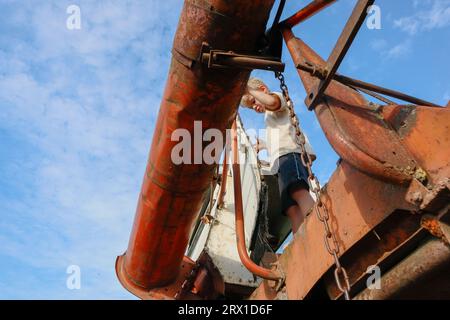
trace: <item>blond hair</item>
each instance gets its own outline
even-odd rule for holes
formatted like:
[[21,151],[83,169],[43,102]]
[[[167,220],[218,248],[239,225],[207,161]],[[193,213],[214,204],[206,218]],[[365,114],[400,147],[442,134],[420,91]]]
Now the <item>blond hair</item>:
[[263,86],[267,88],[267,86],[261,79],[254,77],[253,77],[249,79],[247,84],[248,86],[249,87],[256,90],[259,89],[260,86]]
[[[255,77],[253,77],[249,79],[247,83],[247,86],[252,89],[257,90],[262,86],[268,88],[266,84],[260,79]],[[241,100],[240,104],[245,107],[250,108],[253,106],[250,103],[248,94],[244,94],[244,95]]]

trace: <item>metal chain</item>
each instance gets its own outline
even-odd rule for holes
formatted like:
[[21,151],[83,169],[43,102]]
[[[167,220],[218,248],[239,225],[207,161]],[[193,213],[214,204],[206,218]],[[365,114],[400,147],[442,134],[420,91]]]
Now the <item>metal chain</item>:
[[[346,300],[350,300],[350,295],[349,293],[351,288],[346,270],[341,264],[339,258],[339,246],[335,235],[330,227],[329,220],[330,217],[326,205],[322,202],[321,195],[321,190],[320,183],[312,170],[312,159],[306,148],[306,139],[299,125],[299,121],[294,109],[293,103],[289,95],[288,89],[285,83],[284,75],[280,72],[275,72],[275,76],[280,82],[280,87],[287,104],[288,109],[292,126],[295,128],[295,139],[300,148],[301,154],[301,160],[308,172],[308,180],[310,181],[310,185],[316,197],[316,203],[315,208],[316,216],[323,225],[325,230],[324,241],[326,249],[333,258],[336,267],[334,271],[334,275],[337,287],[343,293]],[[341,282],[342,276],[344,280],[344,286]]]

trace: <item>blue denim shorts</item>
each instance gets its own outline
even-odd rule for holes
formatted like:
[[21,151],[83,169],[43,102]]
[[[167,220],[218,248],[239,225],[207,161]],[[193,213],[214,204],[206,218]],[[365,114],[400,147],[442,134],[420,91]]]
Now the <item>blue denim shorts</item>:
[[282,214],[285,215],[288,208],[293,205],[297,205],[297,203],[292,199],[290,195],[290,191],[293,187],[302,186],[309,191],[308,172],[301,160],[299,153],[289,153],[278,158],[278,181],[280,196],[282,210]]

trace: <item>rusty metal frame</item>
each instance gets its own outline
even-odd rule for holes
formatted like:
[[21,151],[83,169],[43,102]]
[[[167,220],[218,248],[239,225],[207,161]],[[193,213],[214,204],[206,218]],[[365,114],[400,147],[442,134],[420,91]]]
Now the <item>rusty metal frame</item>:
[[[326,77],[330,77],[326,93],[316,104],[314,110],[323,130],[335,151],[342,157],[337,169],[324,190],[323,197],[332,217],[334,230],[338,235],[343,251],[342,261],[356,287],[352,294],[358,293],[359,284],[365,279],[365,269],[370,265],[378,264],[387,269],[407,256],[417,242],[428,234],[420,223],[420,216],[410,215],[425,212],[448,212],[450,166],[448,153],[443,150],[450,150],[448,138],[449,128],[445,124],[450,121],[449,108],[428,108],[437,105],[402,93],[336,74],[330,75],[327,63],[302,41],[294,36],[290,27],[280,25],[286,43],[307,93],[315,89]],[[304,299],[321,280],[327,282],[330,298],[335,299],[341,297],[332,278],[331,261],[317,236],[320,232],[319,222],[312,217],[307,217],[305,224],[285,251],[280,257],[280,263],[286,274],[286,286],[280,294],[272,290],[266,280],[253,294],[250,299],[274,299],[279,298]],[[435,220],[429,231],[447,242],[448,224]],[[358,91],[373,95],[389,105],[382,108],[368,108],[368,103]],[[375,240],[369,250],[360,246],[373,231],[375,238],[380,227],[385,243],[381,245]],[[407,108],[397,105],[376,92],[416,104]],[[392,224],[393,214],[398,211],[405,212],[400,224]],[[337,50],[336,61],[343,57]],[[346,44],[341,41],[341,49],[346,50]],[[403,174],[396,170],[402,167]],[[358,261],[350,261],[351,256]]]
[[[215,171],[215,166],[175,166],[170,161],[170,153],[175,143],[169,142],[171,134],[176,127],[193,132],[192,121],[202,119],[208,128],[214,126],[224,132],[236,117],[236,109],[249,76],[248,68],[274,62],[260,61],[261,57],[230,54],[231,49],[241,52],[253,52],[257,46],[257,37],[263,34],[273,0],[259,0],[246,3],[241,13],[225,0],[204,1],[186,0],[174,42],[172,62],[135,217],[135,222],[126,253],[116,260],[116,269],[119,280],[126,289],[143,299],[213,299],[223,292],[223,280],[215,267],[206,257],[195,262],[184,256],[190,228]],[[331,227],[338,237],[339,244],[344,254],[355,248],[366,235],[379,226],[397,210],[413,213],[434,213],[448,211],[450,166],[448,154],[444,150],[450,150],[448,138],[450,117],[449,108],[428,108],[421,106],[404,107],[390,104],[380,110],[367,108],[367,100],[350,86],[371,92],[379,89],[372,85],[343,78],[335,73],[363,21],[364,9],[374,1],[360,0],[327,62],[323,61],[314,51],[292,34],[292,26],[310,17],[334,1],[316,0],[293,16],[279,25],[295,64],[299,65],[306,60],[316,69],[312,72],[298,71],[307,92],[326,91],[326,95],[318,94],[314,110],[329,141],[342,159],[321,196],[331,216]],[[265,281],[252,297],[269,298],[267,288],[273,288],[270,298],[282,296],[297,299],[305,298],[334,262],[322,244],[321,223],[309,216],[298,235],[279,259],[279,269],[261,271],[271,279],[279,279],[278,270],[286,279],[284,288],[274,288]],[[242,235],[243,218],[238,205],[236,215],[237,234],[241,255],[246,250]],[[439,227],[441,237],[448,240],[449,228],[447,221],[431,224],[430,233],[436,232],[435,224]],[[209,56],[198,55],[204,42],[210,43],[212,48],[222,48]],[[217,69],[217,54],[234,67]],[[214,68],[203,68],[202,58]],[[242,255],[244,264],[250,262],[248,256]],[[260,270],[249,264],[250,268],[258,274]],[[234,201],[238,204],[240,191],[236,190],[237,197]],[[362,278],[352,275],[357,282]],[[239,182],[238,175],[232,175]]]
[[438,296],[437,292],[442,292],[443,296],[450,294],[450,278],[446,276],[450,266],[450,247],[438,239],[427,239],[414,251],[381,277],[379,289],[371,289],[367,288],[356,296],[354,300],[375,300],[410,299],[436,299]]
[[[393,102],[378,94],[385,95],[418,105],[436,107],[441,107],[440,105],[393,90],[338,74],[337,71],[364,21],[367,15],[368,8],[374,4],[375,0],[359,0],[355,7],[324,67],[312,64],[308,61],[300,62],[296,64],[296,68],[310,73],[317,78],[314,87],[309,90],[306,97],[305,102],[309,110],[313,109],[321,99],[331,81],[335,80],[369,95],[388,104],[396,104]],[[304,21],[325,8],[335,2],[335,0],[315,0],[292,16],[277,25],[281,30],[286,29],[290,29],[294,26]]]
[[[398,91],[386,88],[373,84],[356,79],[337,73],[335,73],[332,79],[363,92],[376,98],[388,104],[395,104],[395,102],[389,100],[384,97],[377,94],[377,93],[381,94],[418,105],[434,107],[441,107],[441,106],[425,100],[414,97]],[[324,81],[328,72],[325,68],[307,61],[303,63],[301,62],[296,65],[296,68],[300,70],[305,71],[318,78]]]
[[359,0],[345,26],[336,44],[326,63],[326,74],[323,80],[318,79],[316,84],[314,86],[308,93],[305,102],[310,110],[314,108],[322,97],[322,95],[326,90],[331,81],[344,58],[364,21],[367,15],[367,10],[376,0]]
[[[362,171],[385,180],[400,184],[404,184],[413,179],[417,173],[423,172],[407,149],[403,146],[401,141],[391,130],[387,130],[387,125],[376,112],[367,112],[368,101],[356,91],[333,80],[327,90],[326,101],[319,103],[314,110],[330,144],[341,157]],[[294,36],[290,29],[284,29],[283,34],[295,65],[304,60],[310,61],[316,65],[323,65],[324,61],[309,47],[302,41]],[[307,93],[316,83],[316,78],[307,72],[297,70]],[[397,150],[393,153],[385,153],[386,148]]]

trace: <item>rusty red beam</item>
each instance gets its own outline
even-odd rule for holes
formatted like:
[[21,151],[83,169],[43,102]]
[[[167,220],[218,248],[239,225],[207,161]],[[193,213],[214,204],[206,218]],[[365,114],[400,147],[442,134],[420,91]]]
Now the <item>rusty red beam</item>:
[[280,22],[280,26],[286,28],[291,28],[306,20],[335,2],[337,0],[315,0],[310,3],[306,6],[285,20]]
[[443,242],[437,239],[430,239],[381,277],[379,289],[366,289],[356,296],[354,300],[375,300],[410,299],[422,299],[426,298],[437,299],[447,299],[450,292],[449,286],[450,284],[448,273],[450,266],[450,247]]
[[[173,57],[154,133],[153,140],[135,215],[134,223],[126,253],[117,259],[116,268],[120,282],[131,292],[139,292],[169,285],[178,281],[186,268],[181,271],[190,231],[201,206],[204,196],[210,185],[216,168],[216,164],[174,164],[171,157],[173,149],[180,141],[172,141],[172,133],[178,129],[185,129],[194,137],[194,121],[202,121],[202,130],[213,128],[221,130],[223,137],[235,118],[239,103],[251,71],[238,69],[216,70],[205,68],[199,60],[203,42],[208,42],[211,46],[225,50],[235,50],[239,52],[250,52],[256,50],[257,40],[264,32],[274,0],[260,0],[240,2],[231,2],[224,0],[208,0],[202,1],[186,0],[181,15],[172,50]],[[200,149],[193,152],[203,154],[204,144]]]

